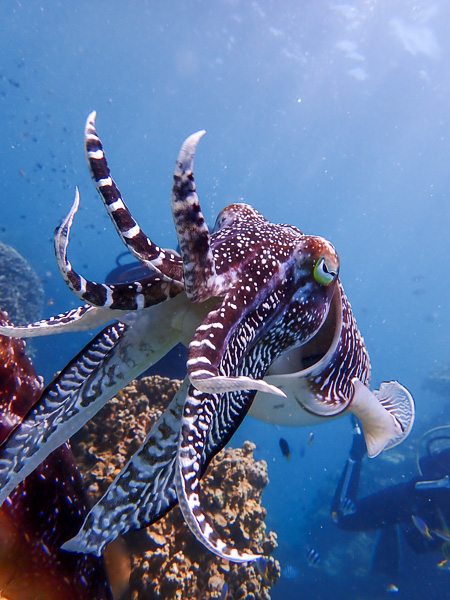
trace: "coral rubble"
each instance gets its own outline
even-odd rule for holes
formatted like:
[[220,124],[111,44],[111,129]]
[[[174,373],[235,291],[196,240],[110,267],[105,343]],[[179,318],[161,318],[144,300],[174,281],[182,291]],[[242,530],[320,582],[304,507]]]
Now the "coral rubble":
[[[129,590],[124,598],[131,600],[151,600],[156,599],[173,600],[194,599],[205,600],[228,597],[251,600],[268,600],[270,588],[280,577],[279,563],[270,557],[277,545],[276,534],[272,532],[267,533],[264,521],[266,511],[261,505],[262,492],[268,482],[266,462],[253,459],[254,444],[246,441],[241,448],[222,450],[212,461],[202,480],[202,503],[213,519],[223,540],[234,540],[236,545],[265,555],[266,559],[258,564],[234,564],[221,559],[208,551],[195,539],[185,524],[177,506],[153,526],[125,536],[131,555],[132,568]],[[146,434],[168,405],[181,382],[156,376],[133,381],[72,439],[72,447],[84,476],[87,487],[96,501],[145,438]]]
[[40,279],[25,259],[12,247],[0,242],[0,306],[2,310],[7,311],[9,320],[17,325],[27,324],[40,319],[43,310],[44,292]]

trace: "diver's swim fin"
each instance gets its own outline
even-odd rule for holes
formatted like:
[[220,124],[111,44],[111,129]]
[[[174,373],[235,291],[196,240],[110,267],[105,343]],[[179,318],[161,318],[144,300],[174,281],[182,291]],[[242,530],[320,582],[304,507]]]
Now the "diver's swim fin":
[[450,477],[448,475],[440,479],[427,481],[420,481],[415,484],[415,488],[418,490],[427,489],[450,489]]
[[381,528],[372,559],[371,571],[374,572],[384,574],[391,577],[399,574],[400,558],[400,543],[398,527],[397,526]]

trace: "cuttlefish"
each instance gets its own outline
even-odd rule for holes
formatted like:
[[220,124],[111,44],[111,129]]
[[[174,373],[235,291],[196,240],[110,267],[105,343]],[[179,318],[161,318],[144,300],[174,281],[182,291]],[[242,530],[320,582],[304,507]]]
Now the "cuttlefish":
[[[55,233],[55,251],[60,271],[71,290],[85,303],[78,309],[23,327],[0,327],[0,335],[26,337],[89,329],[109,323],[62,371],[44,390],[38,403],[18,425],[0,451],[0,502],[53,450],[75,433],[116,393],[181,341],[188,347],[187,376],[181,388],[144,443],[88,515],[78,534],[63,545],[64,549],[100,555],[106,544],[125,532],[154,523],[178,502],[190,530],[206,547],[221,557],[238,562],[256,560],[258,554],[228,546],[218,535],[210,518],[203,512],[199,498],[200,479],[213,456],[227,443],[250,409],[262,419],[277,422],[296,405],[297,387],[304,387],[304,374],[274,383],[264,377],[271,364],[291,350],[304,347],[306,355],[315,356],[315,341],[319,340],[319,356],[308,373],[308,400],[298,409],[317,415],[335,415],[351,409],[366,423],[366,439],[371,431],[378,451],[405,438],[413,418],[412,401],[405,391],[402,405],[396,393],[381,399],[368,390],[370,362],[339,280],[339,260],[333,245],[321,237],[303,234],[296,226],[272,224],[248,204],[233,204],[222,210],[211,233],[201,212],[193,175],[193,158],[203,131],[193,134],[182,145],[175,168],[172,195],[172,213],[181,254],[158,247],[143,232],[125,204],[109,170],[96,130],[95,112],[88,116],[85,131],[85,146],[92,177],[109,214],[125,246],[148,270],[148,276],[130,283],[100,284],[88,280],[74,270],[67,257],[69,234],[79,203],[78,190],[70,211]],[[273,397],[283,404],[280,410],[274,405]],[[320,337],[331,338],[330,349]]]

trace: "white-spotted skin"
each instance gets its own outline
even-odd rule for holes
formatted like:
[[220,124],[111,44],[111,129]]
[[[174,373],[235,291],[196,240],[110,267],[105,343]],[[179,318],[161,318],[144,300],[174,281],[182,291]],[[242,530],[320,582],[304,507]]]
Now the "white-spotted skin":
[[[66,258],[70,229],[79,204],[78,190],[72,207],[55,234],[55,251],[62,275],[73,292],[89,306],[20,330],[26,335],[73,330],[119,318],[127,327],[116,321],[65,368],[42,398],[37,414],[29,416],[0,452],[0,477],[11,490],[19,476],[14,470],[26,473],[53,447],[71,435],[132,376],[136,376],[180,339],[189,338],[188,377],[187,392],[163,416],[160,430],[152,430],[144,448],[133,458],[86,520],[76,539],[66,545],[72,550],[100,553],[106,543],[128,530],[155,521],[179,500],[186,521],[196,537],[218,556],[239,562],[256,559],[256,554],[231,548],[221,540],[208,517],[203,514],[198,498],[199,481],[209,461],[229,440],[248,411],[257,390],[278,392],[262,380],[272,361],[291,348],[304,343],[318,331],[326,318],[338,279],[339,262],[333,246],[323,238],[305,235],[293,226],[272,224],[248,204],[232,204],[221,212],[211,234],[202,215],[193,176],[193,158],[203,130],[185,140],[176,164],[172,194],[172,213],[181,253],[162,249],[146,237],[125,204],[109,170],[100,140],[95,129],[95,113],[90,113],[85,128],[86,155],[96,187],[125,246],[150,269],[149,277],[126,284],[109,285],[94,283],[79,275]],[[331,276],[326,286],[315,278],[315,266],[323,259]],[[143,501],[137,509],[132,490],[138,489]],[[190,320],[176,321],[177,310],[191,315]],[[38,418],[55,411],[56,418]],[[160,431],[169,433],[163,444]]]

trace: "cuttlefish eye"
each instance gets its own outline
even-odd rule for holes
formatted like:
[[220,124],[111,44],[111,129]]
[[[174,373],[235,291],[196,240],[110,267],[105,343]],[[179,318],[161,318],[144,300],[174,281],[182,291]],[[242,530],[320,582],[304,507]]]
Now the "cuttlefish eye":
[[321,257],[317,262],[314,268],[314,278],[318,283],[326,286],[330,284],[334,280],[337,275],[337,270],[327,262],[325,257]]

